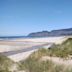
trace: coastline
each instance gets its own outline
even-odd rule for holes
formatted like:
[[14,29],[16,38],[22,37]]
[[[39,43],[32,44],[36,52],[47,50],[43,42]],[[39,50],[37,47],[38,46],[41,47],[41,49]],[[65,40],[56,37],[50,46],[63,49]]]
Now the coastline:
[[[20,39],[15,39],[11,40],[13,39],[9,40],[6,40],[0,41],[0,53],[7,52],[14,51],[18,52],[16,51],[24,49],[29,48],[29,49],[33,47],[38,47],[38,45],[48,44],[46,43],[50,44],[48,43],[61,44],[62,43],[70,37],[62,36],[64,37],[60,36],[62,37],[52,37],[38,38],[30,38],[26,39],[28,38],[24,39],[26,38],[20,38],[22,39],[18,38]],[[14,60],[15,61],[17,61],[21,60],[23,58],[25,59],[26,58],[31,54],[32,52],[31,53],[32,49],[31,51],[25,52],[20,53],[8,56],[10,58]],[[48,48],[48,45],[44,46],[46,47],[47,46]],[[34,49],[33,52],[35,51]],[[22,54],[22,55],[21,56],[21,54]],[[25,57],[25,58],[24,58],[24,57]],[[21,59],[20,59],[20,58],[21,58]]]

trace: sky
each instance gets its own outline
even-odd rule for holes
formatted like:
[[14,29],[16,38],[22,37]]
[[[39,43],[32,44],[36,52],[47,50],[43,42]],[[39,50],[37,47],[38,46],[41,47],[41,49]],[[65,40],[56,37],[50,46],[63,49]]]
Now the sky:
[[27,35],[32,32],[44,31],[48,30],[47,31],[55,30],[59,29],[72,28],[72,0],[0,0],[0,36],[10,36],[15,35],[13,36],[17,35],[15,36],[20,35],[18,36],[23,35]]

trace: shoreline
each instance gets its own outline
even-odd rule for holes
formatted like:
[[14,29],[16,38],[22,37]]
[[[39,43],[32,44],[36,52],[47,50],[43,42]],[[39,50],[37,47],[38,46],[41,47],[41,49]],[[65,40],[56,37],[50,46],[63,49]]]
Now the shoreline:
[[[17,39],[11,40],[7,40],[3,41],[5,40],[1,41],[0,42],[0,53],[4,52],[15,51],[21,50],[25,48],[29,48],[29,49],[33,47],[34,46],[38,47],[38,45],[41,45],[49,43],[47,44],[51,43],[58,44],[61,44],[62,43],[70,37],[64,37],[66,36],[62,37],[52,37],[42,38],[38,38],[32,39],[34,38],[30,39]],[[13,60],[18,61],[21,60],[19,59],[25,56],[26,57],[27,56],[28,58],[29,54],[31,54],[29,51],[27,52],[25,54],[25,52],[12,55],[11,55],[8,57],[15,59]],[[19,60],[17,60],[18,58]],[[72,38],[72,37],[71,36],[71,38]],[[45,47],[47,46],[48,47],[47,45]],[[34,51],[34,50],[33,49],[33,51]],[[21,54],[22,54],[22,55],[21,56]],[[17,57],[17,58],[16,59],[16,57]]]

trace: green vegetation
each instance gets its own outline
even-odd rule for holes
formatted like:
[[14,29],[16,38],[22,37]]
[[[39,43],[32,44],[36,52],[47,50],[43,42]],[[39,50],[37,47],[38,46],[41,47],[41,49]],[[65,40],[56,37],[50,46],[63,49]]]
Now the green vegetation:
[[32,56],[37,57],[41,58],[39,57],[44,56],[48,56],[57,57],[66,58],[64,59],[69,58],[70,58],[70,57],[72,54],[72,38],[69,38],[69,39],[65,41],[65,42],[60,45],[54,45],[50,48],[46,49],[41,49],[36,52],[32,54]]
[[0,72],[12,72],[10,71],[9,70],[14,63],[14,62],[5,56],[0,54]]
[[48,50],[48,55],[53,56],[64,58],[67,58],[72,55],[72,38],[69,38],[69,39],[64,42],[64,43],[60,45],[56,45],[49,49]]
[[[34,53],[28,58],[28,59],[20,61],[19,66],[19,70],[25,70],[27,72],[72,72],[72,68],[66,67],[64,65],[60,65],[56,64],[49,60],[43,61],[39,59],[41,59],[41,55],[38,55],[41,53],[38,51]],[[39,50],[41,51],[45,50],[43,49],[44,50]],[[46,54],[41,54],[44,55]]]
[[64,65],[60,65],[56,64],[51,61],[47,60],[48,61],[43,61],[41,60],[42,56],[47,56],[58,57],[65,58],[65,59],[69,57],[71,54],[72,56],[72,39],[69,38],[69,39],[62,44],[60,45],[55,45],[48,49],[44,49],[44,48],[37,51],[30,55],[30,57],[28,59],[20,61],[19,65],[19,69],[21,70],[25,70],[27,72],[72,72],[72,68],[67,67]]
[[64,59],[69,58],[70,58],[71,55],[72,57],[72,38],[70,38],[63,43],[64,44],[58,45],[53,45],[51,48],[47,49],[41,49],[36,52],[32,54],[32,56],[37,57],[41,58],[39,57],[44,56],[48,56],[57,57],[66,58]]
[[[30,57],[25,60],[20,61],[18,64],[19,66],[18,67],[18,71],[22,71],[21,70],[23,71],[30,72],[72,72],[72,68],[70,66],[70,68],[64,65],[62,65],[56,64],[49,60],[44,61],[40,59],[43,57],[41,56],[49,56],[56,57],[60,57],[65,59],[70,57],[71,55],[72,57],[72,39],[70,38],[63,43],[64,44],[58,45],[53,45],[51,48],[47,49],[43,49],[45,48],[40,49],[37,51],[33,53],[29,56]],[[11,72],[10,70],[11,66],[15,63],[13,61],[6,57],[0,54],[0,72]]]

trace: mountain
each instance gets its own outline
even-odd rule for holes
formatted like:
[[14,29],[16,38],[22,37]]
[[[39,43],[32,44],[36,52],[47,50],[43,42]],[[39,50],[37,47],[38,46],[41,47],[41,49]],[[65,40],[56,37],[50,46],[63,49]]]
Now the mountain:
[[72,35],[72,28],[70,28],[66,29],[54,30],[53,30],[49,32],[49,31],[36,32],[32,33],[31,33],[27,36],[30,37],[41,37],[54,36],[63,36]]

